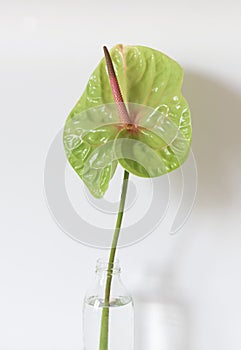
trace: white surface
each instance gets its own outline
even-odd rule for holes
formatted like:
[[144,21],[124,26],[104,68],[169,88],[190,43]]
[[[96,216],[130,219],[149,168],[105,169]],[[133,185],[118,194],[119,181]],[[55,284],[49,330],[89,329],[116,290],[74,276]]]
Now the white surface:
[[[158,320],[168,328],[168,322],[178,327],[179,343],[169,342],[158,334],[148,349],[183,350],[239,350],[241,345],[241,281],[240,277],[241,261],[240,206],[241,202],[240,173],[241,121],[240,117],[241,97],[240,43],[241,29],[240,20],[241,6],[239,1],[176,1],[112,1],[1,1],[0,37],[1,43],[0,63],[1,133],[1,174],[0,191],[1,195],[0,278],[0,350],[81,350],[81,301],[94,269],[95,261],[103,252],[77,244],[60,231],[50,216],[43,196],[43,171],[45,159],[50,143],[63,124],[68,113],[82,92],[89,76],[101,57],[103,44],[110,46],[118,43],[146,45],[163,51],[180,62],[185,70],[184,92],[191,105],[194,131],[193,146],[198,165],[199,177],[199,188],[195,205],[191,217],[179,234],[171,237],[165,223],[146,239],[137,245],[121,250],[119,256],[122,262],[124,279],[136,300],[145,305],[138,310],[150,310],[147,320]],[[145,278],[151,278],[151,283],[144,282]],[[147,336],[155,333],[152,327]],[[145,350],[140,344],[138,350]]]

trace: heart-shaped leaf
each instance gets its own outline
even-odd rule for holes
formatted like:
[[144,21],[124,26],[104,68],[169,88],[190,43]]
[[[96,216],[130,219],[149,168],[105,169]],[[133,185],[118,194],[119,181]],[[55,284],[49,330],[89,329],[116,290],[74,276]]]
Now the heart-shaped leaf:
[[120,86],[121,92],[129,114],[130,123],[126,124],[121,121],[115,105],[105,60],[103,59],[92,74],[87,85],[86,89],[67,119],[64,131],[64,146],[70,163],[95,197],[102,197],[107,189],[109,181],[113,175],[118,161],[128,171],[138,176],[147,177],[159,176],[178,168],[185,160],[189,151],[191,140],[191,127],[189,107],[181,93],[183,74],[182,68],[176,62],[160,52],[146,47],[116,45],[110,52],[115,72]]

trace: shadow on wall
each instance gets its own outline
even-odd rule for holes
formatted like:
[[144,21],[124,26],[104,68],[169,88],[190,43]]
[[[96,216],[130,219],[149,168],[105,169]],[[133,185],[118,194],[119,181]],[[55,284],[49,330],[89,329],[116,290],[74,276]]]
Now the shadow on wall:
[[[233,90],[217,79],[192,72],[186,72],[184,80],[183,92],[191,107],[193,126],[193,141],[192,146],[198,169],[198,190],[195,207],[201,210],[213,210],[213,215],[220,215],[212,209],[229,207],[234,202],[237,191],[237,184],[239,184],[241,139],[240,133],[241,129],[241,97]],[[183,294],[183,287],[178,283],[179,267],[182,260],[187,256],[190,245],[185,245],[186,249],[179,249],[180,245],[175,245],[176,249],[166,266],[148,266],[141,279],[145,281],[145,291],[135,296],[136,324],[135,349],[142,350],[156,350],[160,349],[171,350],[193,350],[194,334],[194,325],[196,316],[188,297]]]
[[235,183],[237,184],[238,168],[240,168],[240,159],[241,139],[240,135],[241,127],[241,96],[233,89],[217,79],[213,78],[193,72],[186,72],[184,78],[183,93],[189,103],[191,108],[193,128],[193,137],[192,148],[197,162],[198,170],[198,188],[197,205],[205,206],[208,208],[216,206],[229,206],[234,199],[236,194]]

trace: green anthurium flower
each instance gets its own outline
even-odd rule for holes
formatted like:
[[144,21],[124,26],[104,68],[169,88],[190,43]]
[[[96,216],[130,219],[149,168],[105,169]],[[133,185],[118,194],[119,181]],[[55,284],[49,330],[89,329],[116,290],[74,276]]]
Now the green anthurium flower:
[[[129,172],[135,175],[143,177],[156,177],[167,173],[177,168],[185,161],[189,152],[192,134],[189,107],[181,93],[183,71],[179,64],[164,54],[160,52],[147,47],[117,45],[110,50],[111,59],[118,83],[111,73],[111,69],[103,58],[91,76],[83,94],[71,112],[66,122],[64,130],[64,145],[69,162],[87,186],[92,194],[98,198],[103,196],[114,173],[118,163]],[[116,86],[119,82],[121,93],[116,92]],[[122,95],[123,101],[118,97]]]

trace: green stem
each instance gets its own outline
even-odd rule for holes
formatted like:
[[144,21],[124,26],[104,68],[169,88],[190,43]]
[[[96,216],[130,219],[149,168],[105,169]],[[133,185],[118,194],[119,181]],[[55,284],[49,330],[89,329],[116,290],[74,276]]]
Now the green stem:
[[113,238],[110,252],[107,273],[107,277],[105,291],[104,306],[102,312],[100,338],[99,350],[108,350],[108,346],[109,324],[109,308],[110,296],[112,277],[112,271],[114,264],[115,257],[119,236],[121,228],[126,197],[128,184],[129,173],[125,170],[123,179],[121,196],[118,214]]

